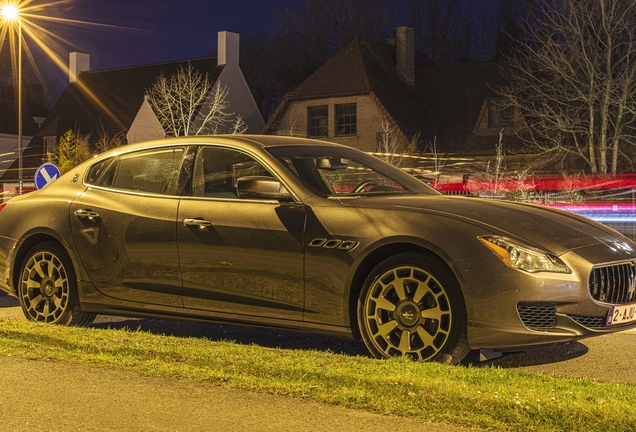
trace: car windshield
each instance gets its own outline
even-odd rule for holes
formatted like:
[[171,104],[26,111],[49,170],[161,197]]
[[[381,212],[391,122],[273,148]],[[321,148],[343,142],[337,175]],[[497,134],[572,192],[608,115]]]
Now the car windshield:
[[280,161],[284,165],[301,181],[320,196],[374,195],[383,194],[418,194],[435,195],[440,194],[432,188],[401,170],[359,150],[336,146],[315,146],[300,145],[296,146],[272,146],[264,149]]

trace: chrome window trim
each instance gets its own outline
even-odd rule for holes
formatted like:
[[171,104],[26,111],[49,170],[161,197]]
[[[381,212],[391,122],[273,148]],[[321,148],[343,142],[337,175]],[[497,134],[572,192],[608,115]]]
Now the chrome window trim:
[[[91,184],[92,183],[87,182],[87,176],[91,169],[97,164],[109,159],[115,158],[134,153],[152,150],[163,150],[171,148],[184,148],[184,158],[187,153],[188,144],[183,144],[168,143],[158,146],[149,146],[115,153],[107,157],[97,159],[85,169],[82,178],[82,186],[89,188],[93,188],[107,190],[122,192],[136,192],[134,191],[129,191],[122,189],[108,188]],[[161,196],[179,196],[177,195],[155,194],[144,192],[142,194]],[[178,171],[181,172],[181,166]]]
[[[195,159],[202,147],[224,147],[228,149],[236,151],[254,159],[268,170],[274,177],[277,180],[281,183],[296,203],[302,203],[298,196],[280,176],[277,170],[273,169],[270,164],[266,162],[263,158],[244,149],[229,145],[219,145],[212,143],[208,143],[204,144],[199,144],[195,155]],[[232,200],[236,200],[244,202],[250,199],[229,198],[209,197],[194,197],[191,195],[182,197],[184,198],[215,199],[223,201]],[[251,200],[254,201],[263,201],[270,202],[268,201],[281,202],[277,200]]]
[[[271,172],[274,176],[285,188],[293,199],[293,202],[302,204],[302,201],[297,194],[279,174],[277,170],[273,169],[271,165],[260,156],[249,151],[232,145],[221,143],[203,143],[194,141],[190,143],[166,143],[160,146],[154,145],[115,153],[110,156],[96,160],[85,169],[82,178],[82,185],[87,188],[145,196],[162,197],[190,198],[205,199],[214,199],[224,201],[230,200],[231,198],[199,197],[185,196],[175,195],[157,194],[146,192],[139,192],[93,185],[87,182],[87,176],[92,167],[108,159],[142,151],[171,148],[184,148],[184,158],[187,153],[187,149],[191,146],[198,146],[196,153],[198,154],[202,147],[218,147],[233,150],[244,154],[254,159],[260,163]],[[265,200],[235,199],[242,202],[250,201],[261,202],[281,202],[277,200]]]

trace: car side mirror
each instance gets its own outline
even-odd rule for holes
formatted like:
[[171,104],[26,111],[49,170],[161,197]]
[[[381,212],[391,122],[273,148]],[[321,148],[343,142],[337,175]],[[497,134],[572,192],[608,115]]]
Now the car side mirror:
[[316,165],[317,169],[329,171],[335,171],[345,169],[348,167],[351,161],[347,159],[337,158],[329,158],[323,157],[325,158],[318,158],[316,161]]
[[247,176],[237,179],[237,193],[239,198],[275,200],[284,201],[292,201],[293,198],[277,179],[266,176]]

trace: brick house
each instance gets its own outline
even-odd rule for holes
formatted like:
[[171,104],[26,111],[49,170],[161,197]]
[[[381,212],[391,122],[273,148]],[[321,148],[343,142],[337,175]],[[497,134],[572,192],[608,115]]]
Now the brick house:
[[493,150],[502,128],[510,145],[520,144],[513,134],[524,125],[521,117],[498,96],[494,89],[502,83],[498,62],[467,63],[445,66],[435,66],[425,57],[415,52],[413,30],[408,27],[397,27],[395,40],[384,43],[371,42],[355,39],[295,89],[287,94],[262,131],[267,134],[292,135],[337,141],[370,152],[376,151],[387,122],[406,141],[419,133],[419,150],[435,140],[443,152],[468,152]]

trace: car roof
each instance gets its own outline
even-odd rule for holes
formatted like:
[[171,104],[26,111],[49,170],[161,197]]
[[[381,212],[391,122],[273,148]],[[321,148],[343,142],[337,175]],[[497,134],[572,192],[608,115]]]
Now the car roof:
[[231,145],[238,148],[251,149],[260,149],[273,146],[287,146],[310,145],[314,146],[349,147],[334,143],[311,139],[296,137],[268,135],[233,134],[231,135],[196,135],[166,138],[126,145],[112,149],[97,156],[100,159],[140,149],[161,147],[175,145],[204,144],[210,144]]

